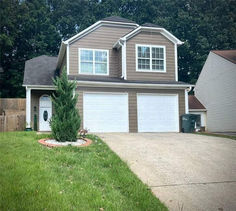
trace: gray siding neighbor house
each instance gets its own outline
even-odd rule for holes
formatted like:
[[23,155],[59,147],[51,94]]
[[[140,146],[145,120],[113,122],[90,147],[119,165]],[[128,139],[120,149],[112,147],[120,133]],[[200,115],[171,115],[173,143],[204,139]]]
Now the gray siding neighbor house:
[[203,104],[207,110],[207,130],[211,132],[236,132],[236,50],[216,50],[210,52],[203,68],[196,84],[195,89],[195,95],[199,100]]
[[58,57],[40,56],[27,61],[25,65],[25,70],[23,86],[26,88],[26,99],[27,103],[26,110],[27,115],[26,120],[28,129],[37,124],[37,130],[42,131],[50,131],[50,126],[48,121],[53,114],[53,108],[50,96],[55,90],[52,82],[52,78],[66,68],[68,78],[77,82],[76,92],[80,95],[77,103],[81,118],[81,128],[85,128],[92,132],[179,132],[180,128],[180,115],[188,112],[188,95],[191,85],[178,81],[178,60],[177,47],[183,43],[172,34],[162,27],[152,24],[139,25],[132,21],[116,16],[112,16],[99,21],[67,40],[62,41],[59,52]]

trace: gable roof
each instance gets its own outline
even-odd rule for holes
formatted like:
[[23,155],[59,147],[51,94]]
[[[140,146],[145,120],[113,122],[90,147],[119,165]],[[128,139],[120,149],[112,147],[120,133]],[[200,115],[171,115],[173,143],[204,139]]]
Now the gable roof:
[[195,109],[205,110],[206,109],[197,98],[193,95],[189,95],[188,97],[189,107],[190,111],[192,109],[196,110]]
[[109,16],[111,17],[107,17],[101,20],[103,21],[107,21],[116,22],[129,23],[133,23],[137,24],[133,21],[119,16]]
[[57,57],[42,55],[26,61],[25,63],[24,78],[23,82],[23,86],[32,85],[40,85],[49,86],[53,85],[52,77],[53,78],[55,77],[55,73],[57,62]]
[[[184,42],[181,41],[168,31],[165,28],[161,27],[160,27],[156,25],[155,24],[154,28],[152,24],[146,24],[149,26],[140,26],[136,28],[127,34],[120,38],[117,42],[120,40],[125,41],[129,40],[131,38],[143,30],[150,30],[155,31],[160,33],[172,42],[178,45],[182,45]],[[113,46],[116,46],[116,42],[115,45]]]
[[132,27],[136,27],[139,25],[134,22],[130,20],[117,16],[111,16],[106,18],[105,18],[99,21],[98,21],[82,31],[65,41],[63,43],[65,44],[69,44],[74,41],[80,38],[80,37],[85,35],[90,32],[94,30],[98,27],[102,25],[107,25],[112,24],[121,26],[124,25]]
[[181,41],[168,31],[162,27],[159,26],[151,23],[146,23],[141,26],[138,25],[138,24],[131,20],[129,20],[125,18],[117,16],[111,16],[106,18],[105,18],[95,23],[89,27],[82,31],[65,41],[62,41],[59,52],[58,57],[57,68],[60,68],[61,63],[64,56],[66,52],[66,46],[68,47],[71,43],[77,40],[91,32],[95,30],[99,27],[103,25],[114,25],[119,26],[130,27],[134,29],[129,33],[120,38],[114,45],[113,47],[118,47],[118,49],[120,44],[119,40],[124,41],[136,35],[141,30],[154,30],[161,33],[164,36],[172,42],[178,45],[185,43]]
[[231,62],[235,64],[236,64],[236,50],[213,50],[212,52],[218,55]]

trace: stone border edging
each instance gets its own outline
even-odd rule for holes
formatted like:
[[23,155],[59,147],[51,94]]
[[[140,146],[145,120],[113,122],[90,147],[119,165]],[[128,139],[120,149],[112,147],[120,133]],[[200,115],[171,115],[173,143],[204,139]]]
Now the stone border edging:
[[[51,138],[46,138],[38,140],[38,144],[39,142],[40,144],[45,146],[48,147],[52,148],[55,147],[66,147],[66,146],[54,144],[46,143],[46,139],[47,140]],[[91,140],[87,138],[81,138],[86,141],[86,143],[81,145],[75,146],[73,147],[85,147],[90,145],[91,143],[92,145],[92,140]]]

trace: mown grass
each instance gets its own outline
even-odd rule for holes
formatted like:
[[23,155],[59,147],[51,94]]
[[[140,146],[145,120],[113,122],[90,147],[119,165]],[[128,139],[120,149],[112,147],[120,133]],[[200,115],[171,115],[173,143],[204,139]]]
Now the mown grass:
[[233,136],[221,134],[210,133],[204,132],[200,132],[196,133],[193,134],[196,134],[201,135],[212,136],[217,137],[226,138],[234,140],[236,140],[236,136]]
[[48,135],[38,135],[34,132],[9,132],[5,133],[0,133],[0,210],[133,210],[168,210],[130,170],[124,162],[107,147],[102,140],[95,136],[88,136],[93,140],[93,144],[88,147],[84,148],[67,147],[50,149],[38,144],[37,140]]

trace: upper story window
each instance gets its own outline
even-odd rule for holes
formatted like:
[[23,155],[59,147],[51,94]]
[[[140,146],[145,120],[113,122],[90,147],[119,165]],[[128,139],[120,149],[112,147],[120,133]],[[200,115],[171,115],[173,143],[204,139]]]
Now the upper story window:
[[79,73],[82,74],[86,74],[103,75],[107,75],[109,74],[108,69],[109,71],[109,60],[108,62],[109,55],[109,51],[107,50],[89,49],[84,49],[80,48],[79,51]]
[[165,50],[165,46],[147,45],[136,45],[136,71],[151,72],[166,72],[166,61]]

